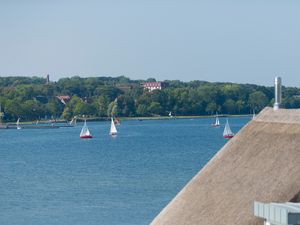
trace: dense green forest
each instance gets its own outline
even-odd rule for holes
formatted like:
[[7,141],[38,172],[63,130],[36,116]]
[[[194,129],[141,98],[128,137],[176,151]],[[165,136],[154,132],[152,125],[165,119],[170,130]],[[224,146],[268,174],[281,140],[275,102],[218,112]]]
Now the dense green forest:
[[[219,83],[213,83],[201,81],[182,82],[177,80],[166,80],[167,87],[161,90],[156,90],[151,92],[142,88],[140,84],[149,81],[156,81],[152,78],[145,80],[131,80],[123,76],[114,78],[110,77],[95,77],[83,78],[76,76],[69,78],[63,78],[55,82],[46,83],[44,78],[36,77],[0,77],[0,99],[3,121],[16,121],[19,116],[23,120],[49,119],[54,118],[70,119],[75,116],[100,117],[105,117],[113,115],[119,117],[150,116],[167,116],[171,111],[173,115],[180,116],[199,115],[224,114],[249,114],[254,110],[257,112],[267,105],[272,105],[274,92],[272,87],[267,87],[249,84]],[[296,108],[300,107],[300,88],[283,87],[283,107],[288,108]],[[64,103],[56,96],[70,96],[70,100]]]

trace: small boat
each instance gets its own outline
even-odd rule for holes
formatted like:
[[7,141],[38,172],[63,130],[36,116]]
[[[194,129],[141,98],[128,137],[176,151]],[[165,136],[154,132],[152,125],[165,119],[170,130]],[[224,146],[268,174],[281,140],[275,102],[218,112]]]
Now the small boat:
[[120,120],[116,119],[114,119],[114,124],[116,125],[120,125]]
[[116,135],[117,135],[117,131],[113,118],[111,118],[111,125],[109,134],[113,136]]
[[212,124],[213,127],[219,127],[220,125],[220,123],[217,112],[216,114],[216,118],[215,123]]
[[171,110],[168,115],[170,116],[168,117],[173,117]]
[[22,128],[19,123],[20,119],[19,117],[16,123],[16,127],[19,131],[20,128],[21,130]]
[[69,123],[70,126],[75,126],[77,122],[77,118],[75,117],[73,117],[71,121]]
[[229,124],[228,119],[226,119],[226,123],[223,133],[223,137],[229,139],[233,137],[234,135],[234,134],[231,130]]
[[92,136],[87,126],[86,119],[85,121],[80,134],[80,138],[84,139],[88,139],[93,137]]
[[255,111],[253,110],[252,120],[253,119],[255,119],[256,115],[255,116]]

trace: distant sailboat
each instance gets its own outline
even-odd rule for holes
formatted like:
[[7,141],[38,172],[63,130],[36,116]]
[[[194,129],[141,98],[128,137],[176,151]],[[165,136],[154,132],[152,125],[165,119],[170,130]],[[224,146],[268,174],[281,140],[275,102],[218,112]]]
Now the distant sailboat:
[[114,124],[116,125],[120,125],[120,120],[116,119],[114,119]]
[[16,123],[16,128],[18,129],[22,129],[19,123],[20,119],[19,117]]
[[253,119],[255,119],[256,115],[255,116],[255,111],[253,110],[252,120]]
[[109,134],[112,135],[116,135],[117,134],[117,130],[115,125],[114,122],[113,118],[111,118],[111,125]]
[[233,137],[234,135],[234,134],[231,130],[229,124],[228,119],[226,119],[226,123],[223,134],[223,137],[229,139]]
[[220,123],[217,112],[216,114],[216,118],[215,123],[212,124],[213,127],[219,127],[220,125]]
[[169,113],[169,117],[173,117],[171,110]]
[[86,139],[88,138],[92,138],[92,136],[87,126],[86,119],[85,121],[80,134],[80,138]]
[[69,125],[74,126],[75,126],[77,122],[77,118],[76,117],[72,118],[72,119],[69,123]]
[[4,117],[4,113],[2,111],[2,107],[0,102],[0,124],[2,124],[2,118]]

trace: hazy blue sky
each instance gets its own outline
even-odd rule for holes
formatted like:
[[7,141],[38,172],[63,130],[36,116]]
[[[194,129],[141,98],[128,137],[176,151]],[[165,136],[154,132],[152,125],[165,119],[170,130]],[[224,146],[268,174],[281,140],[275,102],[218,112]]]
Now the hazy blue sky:
[[15,75],[30,76],[35,75],[42,76],[49,73],[52,79],[74,75],[87,76],[115,76],[124,75],[134,79],[142,79],[150,77],[154,77],[160,80],[168,79],[222,81],[272,85],[274,76],[279,75],[283,77],[283,84],[290,86],[300,86],[300,1],[252,0],[243,0],[198,1],[184,0],[180,1],[172,0],[110,0],[106,1],[96,0],[0,0],[0,76]]

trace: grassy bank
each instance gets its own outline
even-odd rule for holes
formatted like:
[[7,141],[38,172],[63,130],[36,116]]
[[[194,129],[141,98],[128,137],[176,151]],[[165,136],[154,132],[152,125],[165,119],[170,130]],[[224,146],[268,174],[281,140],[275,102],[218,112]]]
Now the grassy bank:
[[[174,117],[166,116],[162,116],[144,117],[116,117],[117,119],[121,121],[132,120],[163,120],[182,119],[189,119],[208,118],[213,118],[216,116],[214,115],[203,115],[201,116],[172,116]],[[91,117],[87,118],[87,121],[109,121],[110,119],[110,117]],[[235,115],[219,115],[219,117],[248,117],[253,115],[247,114],[237,114]],[[77,120],[79,121],[83,120],[81,118]]]
[[[163,120],[182,119],[189,119],[208,118],[213,118],[216,116],[214,115],[204,115],[200,116],[172,116],[174,117],[166,116],[144,117],[116,117],[117,119],[121,121],[132,120]],[[88,116],[87,121],[109,121],[110,119],[110,117],[89,117]],[[253,115],[247,114],[225,115],[221,115],[223,114],[219,115],[220,118],[225,117],[248,117]],[[31,125],[36,123],[36,121],[21,121],[20,124],[27,125]],[[50,123],[49,120],[43,120],[39,121],[39,124],[46,124]],[[62,119],[58,119],[57,121],[56,119],[56,123],[67,123],[67,121]],[[10,122],[8,123],[3,123],[6,125],[14,125],[17,123]],[[77,121],[80,122],[84,120],[83,118],[78,118]]]
[[[117,117],[118,119],[123,120],[161,120],[178,119],[189,119],[206,118],[213,118],[216,116],[214,115],[206,115],[204,116],[175,116],[171,117],[167,116],[147,117]],[[242,115],[219,115],[219,117],[244,117],[253,116],[249,114],[244,114]]]

